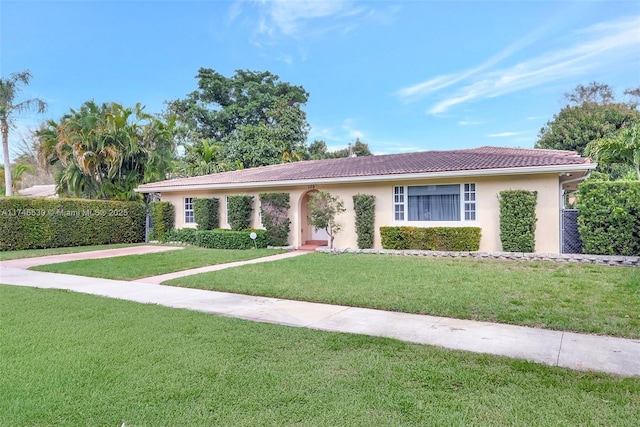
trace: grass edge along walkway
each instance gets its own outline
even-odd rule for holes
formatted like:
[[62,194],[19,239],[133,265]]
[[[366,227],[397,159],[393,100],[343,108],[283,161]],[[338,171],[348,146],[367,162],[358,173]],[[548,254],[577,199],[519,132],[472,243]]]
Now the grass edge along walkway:
[[323,332],[258,323],[60,291],[0,286],[0,335],[4,336],[0,352],[0,364],[11,374],[0,377],[0,423],[4,425],[232,425],[237,426],[296,425],[305,426],[338,425],[363,426],[399,425],[498,426],[595,425],[637,426],[640,422],[640,379],[548,367],[536,363],[409,344],[395,340]]
[[150,284],[98,279],[87,281],[86,277],[39,272],[1,267],[3,283],[44,288],[63,289],[138,302],[163,305],[168,307],[181,308],[243,319],[330,331],[396,338],[404,341],[507,356],[540,362],[553,366],[561,366],[577,369],[595,370],[629,376],[640,376],[640,341],[609,337],[602,337],[523,327],[375,310],[242,295]]

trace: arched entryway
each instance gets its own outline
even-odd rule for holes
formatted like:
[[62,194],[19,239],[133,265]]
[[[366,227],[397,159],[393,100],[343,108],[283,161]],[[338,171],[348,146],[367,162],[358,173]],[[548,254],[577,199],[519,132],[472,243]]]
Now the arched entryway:
[[312,226],[308,224],[308,203],[310,199],[310,194],[318,190],[312,189],[307,192],[301,197],[299,209],[300,215],[300,246],[308,245],[323,246],[328,244],[328,236],[326,230],[315,230]]

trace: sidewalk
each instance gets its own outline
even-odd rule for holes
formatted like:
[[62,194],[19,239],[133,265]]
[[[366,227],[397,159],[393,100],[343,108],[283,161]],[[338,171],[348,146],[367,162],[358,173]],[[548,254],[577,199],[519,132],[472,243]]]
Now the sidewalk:
[[84,252],[45,256],[41,257],[23,258],[14,260],[0,261],[0,266],[16,268],[27,269],[35,266],[59,263],[80,260],[108,258],[130,255],[137,255],[161,252],[173,250],[179,250],[185,248],[178,246],[168,246],[142,245],[115,249],[97,250]]
[[243,319],[326,331],[351,333],[394,338],[409,342],[524,359],[551,365],[580,370],[591,370],[627,376],[640,376],[640,340],[626,339],[547,330],[525,327],[411,314],[287,300],[166,286],[149,283],[120,281],[32,271],[9,267],[2,263],[0,267],[0,284],[69,290],[106,297],[192,310]]

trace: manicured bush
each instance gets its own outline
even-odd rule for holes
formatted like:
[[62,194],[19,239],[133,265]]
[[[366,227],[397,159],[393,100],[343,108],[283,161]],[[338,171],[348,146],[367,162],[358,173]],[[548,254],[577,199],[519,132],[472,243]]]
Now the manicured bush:
[[267,244],[271,246],[288,246],[288,241],[291,221],[288,216],[288,211],[290,207],[290,197],[289,193],[260,193],[259,198],[261,206],[262,219],[262,223],[267,232]]
[[193,203],[194,217],[198,230],[212,230],[220,227],[219,222],[219,198],[194,198]]
[[227,197],[227,202],[228,222],[232,230],[237,231],[247,230],[251,224],[251,216],[252,212],[253,196],[241,195],[233,195]]
[[536,214],[537,192],[533,191],[519,190],[506,190],[500,192],[499,196],[500,206],[500,236],[503,250],[509,252],[534,252],[535,248],[535,232],[537,219]]
[[163,242],[179,242],[196,245],[196,235],[198,230],[194,228],[183,228],[181,229],[176,229],[166,232],[161,240]]
[[479,250],[481,231],[480,227],[432,227],[389,226],[385,227],[380,227],[380,231],[383,249],[410,250],[451,251],[475,251]]
[[364,249],[373,248],[375,231],[374,227],[375,221],[375,195],[356,194],[353,197],[357,238],[357,244],[360,249]]
[[[223,249],[243,249],[262,248],[267,248],[266,234],[266,230],[252,230],[236,231],[230,230],[219,229],[215,230],[197,231],[196,236],[196,245],[204,248]],[[250,237],[250,232],[255,232],[257,236],[255,243]]]
[[48,199],[12,197],[10,198],[0,198],[0,250],[40,249],[46,248],[140,242],[144,241],[145,231],[145,205],[139,202],[104,201],[80,199]]
[[579,211],[578,222],[578,229],[583,245],[583,252],[591,254],[632,256],[640,256],[640,181],[607,181],[588,179],[579,185],[578,207]]
[[165,234],[166,233],[174,229],[175,223],[175,207],[169,202],[156,201],[149,204],[149,213],[151,220],[152,235],[150,237],[154,239],[163,239]]

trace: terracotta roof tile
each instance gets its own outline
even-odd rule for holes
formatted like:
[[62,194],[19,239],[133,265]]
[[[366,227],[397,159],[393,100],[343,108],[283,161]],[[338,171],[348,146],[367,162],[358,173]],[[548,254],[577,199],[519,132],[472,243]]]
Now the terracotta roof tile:
[[473,171],[487,169],[499,169],[589,164],[591,160],[579,156],[576,152],[569,151],[492,147],[478,147],[480,148],[445,151],[431,151],[347,158],[303,161],[225,172],[189,178],[182,178],[141,185],[139,190],[151,190],[156,187],[169,187],[266,182],[307,180],[372,176],[427,173],[455,171]]

